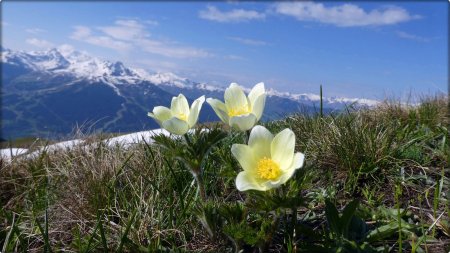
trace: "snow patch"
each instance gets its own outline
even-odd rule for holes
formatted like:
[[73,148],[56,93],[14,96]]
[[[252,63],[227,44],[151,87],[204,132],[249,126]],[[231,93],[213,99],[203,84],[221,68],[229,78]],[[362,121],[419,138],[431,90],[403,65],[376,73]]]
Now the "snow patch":
[[[65,141],[42,147],[35,151],[28,154],[27,155],[28,149],[15,148],[7,149],[0,149],[0,157],[7,162],[11,162],[13,157],[24,155],[19,158],[30,159],[34,159],[40,156],[44,152],[48,153],[62,151],[68,151],[73,149],[77,147],[89,147],[96,144],[102,143],[111,148],[118,147],[126,149],[140,143],[144,141],[150,144],[154,143],[153,137],[160,135],[170,136],[172,138],[178,138],[178,135],[174,135],[164,129],[160,128],[147,131],[144,131],[127,134],[111,138],[98,142],[86,144],[85,140],[77,139]],[[192,129],[187,133],[192,133],[196,130]],[[203,129],[200,131],[210,131],[207,129]]]
[[5,161],[10,162],[14,157],[19,156],[28,152],[28,149],[20,148],[9,148],[7,149],[0,149],[0,158],[4,160]]
[[156,129],[148,131],[143,131],[114,137],[103,141],[107,146],[112,147],[118,146],[125,147],[125,148],[142,142],[143,141],[147,142],[148,143],[153,143],[153,137],[162,134],[166,136],[170,136],[171,134],[167,130],[163,129],[159,128],[161,129]]
[[[19,158],[34,159],[40,156],[44,152],[49,152],[68,151],[73,149],[77,147],[82,147],[86,145],[85,140],[79,139],[74,139],[53,144],[39,148],[39,149],[28,154],[25,154],[30,150],[20,148],[0,149],[0,158],[7,162],[11,162],[13,157],[24,155]],[[101,141],[109,147],[115,147],[119,146],[123,148],[127,148],[136,144],[140,143],[144,140],[148,143],[153,143],[153,137],[162,134],[168,136],[176,137],[176,135],[171,135],[167,130],[159,128],[147,131],[144,131],[118,136]],[[194,130],[190,130],[191,133]],[[93,143],[92,145],[97,143]]]
[[46,146],[43,147],[31,153],[26,155],[25,158],[27,158],[32,159],[38,157],[44,152],[56,152],[62,150],[70,150],[77,146],[78,146],[84,143],[86,141],[79,139],[73,139],[75,140],[70,140],[57,143]]

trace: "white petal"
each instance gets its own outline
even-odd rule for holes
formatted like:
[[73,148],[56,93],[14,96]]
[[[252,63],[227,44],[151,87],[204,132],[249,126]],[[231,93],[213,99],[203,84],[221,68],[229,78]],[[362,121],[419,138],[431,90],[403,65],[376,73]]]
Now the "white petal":
[[271,144],[271,159],[277,162],[282,170],[288,168],[292,163],[295,145],[295,134],[289,129],[285,129],[277,134],[274,138]]
[[245,171],[252,173],[255,171],[256,167],[256,161],[254,157],[252,149],[248,146],[243,144],[233,144],[231,150],[232,153],[243,169]]
[[303,153],[299,152],[298,152],[296,153],[295,153],[292,165],[293,168],[296,169],[303,167],[305,156]]
[[174,134],[181,135],[185,134],[189,129],[188,123],[175,117],[170,118],[172,119],[167,120],[162,123],[162,127],[170,132]]
[[276,188],[277,188],[282,185],[281,181],[279,179],[275,181],[269,181],[271,180],[266,181],[262,184],[263,186],[269,189]]
[[228,116],[226,107],[224,103],[217,99],[209,98],[206,100],[208,104],[210,104],[213,109],[217,115],[224,123],[229,124],[229,118]]
[[153,113],[148,112],[148,116],[153,118],[161,125],[162,122],[171,118],[172,116],[172,114],[169,108],[162,106],[157,106],[153,108]]
[[230,118],[230,123],[229,121],[230,126],[240,131],[245,131],[250,129],[256,124],[257,120],[255,115],[251,113],[250,114],[239,116],[235,116]]
[[171,110],[174,115],[184,115],[188,116],[189,114],[189,106],[188,102],[186,98],[183,94],[179,94],[178,97],[173,97],[171,103]]
[[264,82],[260,82],[253,87],[248,96],[252,105],[255,104],[256,99],[261,95],[265,94]]
[[236,110],[242,108],[248,108],[249,104],[246,96],[244,92],[240,86],[234,83],[232,83],[225,91],[224,97],[227,110],[228,112],[231,108]]
[[298,152],[294,154],[293,161],[291,165],[287,170],[283,171],[283,173],[280,177],[279,181],[279,185],[286,183],[292,176],[295,172],[295,171],[303,166],[304,160],[304,154]]
[[190,128],[192,128],[197,122],[198,118],[202,105],[203,104],[205,100],[205,96],[201,96],[201,97],[195,100],[192,104],[188,118],[188,123]]
[[261,118],[265,107],[266,96],[267,95],[263,94],[259,96],[258,96],[254,102],[252,102],[252,112],[257,118],[257,120],[261,120],[259,119]]
[[245,171],[241,171],[236,178],[236,186],[239,191],[254,190],[265,191],[269,189],[263,185],[265,184],[260,184],[256,182],[254,176],[253,178],[252,174]]
[[259,125],[256,126],[252,128],[249,139],[248,144],[251,148],[252,149],[256,159],[258,160],[262,158],[262,157],[266,157],[270,158],[271,156],[271,143],[274,137],[272,133],[264,127]]

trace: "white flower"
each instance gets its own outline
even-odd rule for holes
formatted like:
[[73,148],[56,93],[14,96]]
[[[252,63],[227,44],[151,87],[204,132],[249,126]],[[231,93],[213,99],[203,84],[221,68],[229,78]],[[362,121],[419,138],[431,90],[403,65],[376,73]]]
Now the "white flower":
[[153,112],[149,112],[147,116],[154,118],[162,128],[163,128],[174,134],[183,135],[191,128],[196,124],[202,105],[205,101],[205,97],[203,96],[195,100],[192,104],[190,109],[188,102],[186,98],[183,94],[179,94],[178,97],[173,97],[171,103],[171,109],[163,106],[158,106],[154,107]]
[[264,109],[266,96],[264,85],[264,83],[259,83],[254,86],[247,97],[241,87],[235,83],[232,83],[225,91],[224,97],[225,103],[224,103],[217,99],[209,98],[206,100],[212,107],[220,119],[225,123],[238,130],[243,131],[251,129],[261,117]]
[[279,186],[285,183],[294,173],[297,169],[303,166],[304,158],[304,154],[298,152],[294,154],[295,142],[295,136],[291,129],[285,129],[279,133],[274,137],[265,127],[257,125],[253,128],[250,134],[248,145],[240,144],[233,144],[231,149],[232,153],[243,169],[238,175],[236,179],[236,186],[239,191],[254,190],[265,191]]

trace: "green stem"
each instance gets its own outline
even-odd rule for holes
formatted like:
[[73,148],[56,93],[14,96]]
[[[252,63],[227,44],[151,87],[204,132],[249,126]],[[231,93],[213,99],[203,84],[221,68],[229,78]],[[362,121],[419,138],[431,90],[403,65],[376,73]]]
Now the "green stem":
[[320,116],[322,119],[323,115],[323,98],[322,85],[320,85]]
[[262,252],[267,252],[272,243],[273,239],[274,236],[279,225],[280,219],[280,215],[277,210],[275,210],[274,215],[269,234],[266,236],[266,240],[263,245],[261,245],[259,249],[261,253]]
[[188,133],[185,133],[183,136],[184,140],[187,145],[190,145],[191,143],[189,138]]
[[246,129],[245,134],[244,140],[245,144],[248,144],[249,139],[251,130],[247,130]]
[[198,172],[193,172],[194,177],[197,183],[198,188],[197,189],[198,193],[200,196],[203,202],[206,203],[207,199],[206,191],[205,189],[202,175],[201,170],[198,170]]
[[[197,191],[201,198],[204,203],[207,201],[207,197],[206,192],[204,185],[202,174],[202,169],[196,166],[197,165],[192,166],[191,164],[191,172],[193,175],[197,183]],[[187,133],[183,135],[185,142],[188,145],[192,145],[188,133]],[[201,159],[198,159],[198,161],[201,161]]]
[[395,194],[395,199],[397,210],[397,216],[399,229],[398,230],[398,240],[399,248],[398,252],[401,253],[402,253],[402,219],[400,211],[400,200],[402,192],[401,191],[401,183],[399,183],[396,185]]

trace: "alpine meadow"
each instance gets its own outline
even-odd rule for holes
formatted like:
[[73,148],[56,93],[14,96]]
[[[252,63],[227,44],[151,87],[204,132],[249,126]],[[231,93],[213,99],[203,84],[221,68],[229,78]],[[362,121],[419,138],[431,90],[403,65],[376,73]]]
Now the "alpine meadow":
[[234,2],[120,2],[22,2],[3,0],[0,4],[1,22],[0,242],[0,252],[205,252],[264,253],[268,252],[341,253],[450,253],[450,100],[446,91],[449,80],[448,41],[450,3],[446,1],[424,2],[326,2],[310,1]]

